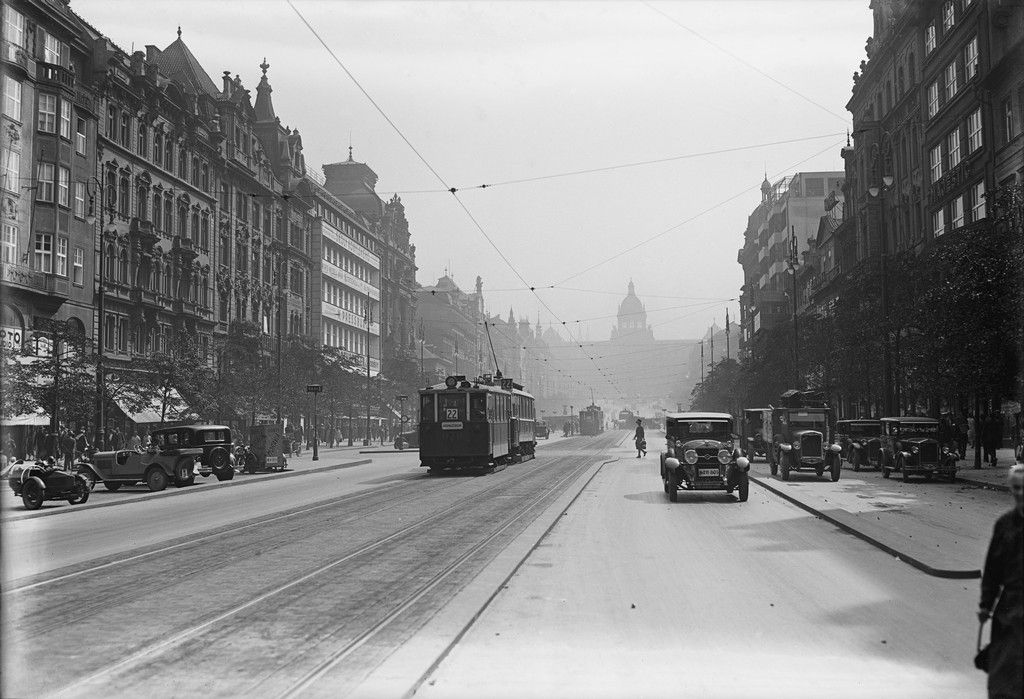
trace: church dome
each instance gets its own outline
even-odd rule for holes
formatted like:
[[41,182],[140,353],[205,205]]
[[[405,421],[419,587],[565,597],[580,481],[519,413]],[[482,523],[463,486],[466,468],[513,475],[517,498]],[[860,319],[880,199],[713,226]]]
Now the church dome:
[[618,311],[619,318],[634,316],[645,314],[645,310],[643,305],[635,293],[634,283],[630,281],[628,287],[628,291],[627,295],[620,304]]

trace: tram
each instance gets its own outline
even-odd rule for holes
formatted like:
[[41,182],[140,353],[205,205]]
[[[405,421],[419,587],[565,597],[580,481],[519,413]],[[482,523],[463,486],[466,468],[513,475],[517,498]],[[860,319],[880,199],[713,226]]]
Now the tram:
[[470,381],[464,376],[448,376],[444,382],[420,391],[419,453],[422,466],[434,473],[449,470],[501,470],[508,464],[533,459],[536,444],[535,429],[535,398],[511,379],[502,378],[499,372],[496,376],[486,375]]
[[592,404],[579,413],[580,434],[586,436],[595,436],[603,432],[604,424],[604,419],[603,410],[596,405]]

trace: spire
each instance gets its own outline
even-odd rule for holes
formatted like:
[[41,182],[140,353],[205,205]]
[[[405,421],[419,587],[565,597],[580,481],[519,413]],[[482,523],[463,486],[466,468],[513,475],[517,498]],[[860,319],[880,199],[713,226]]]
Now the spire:
[[761,185],[762,199],[763,202],[768,200],[770,196],[772,188],[767,176],[767,172],[765,171],[764,177],[763,181]]
[[255,102],[254,109],[257,121],[275,121],[276,117],[271,97],[272,89],[267,76],[267,72],[270,66],[265,57],[260,65],[262,72],[262,76],[257,87],[257,97]]
[[634,283],[632,279],[631,278],[628,284],[628,291],[627,296],[635,296],[635,288]]
[[182,34],[182,30],[180,25],[178,25],[177,30],[177,35],[178,39],[181,39]]
[[508,319],[508,322],[507,320],[509,326],[513,326],[515,325],[515,321],[513,311],[511,307],[510,308]]

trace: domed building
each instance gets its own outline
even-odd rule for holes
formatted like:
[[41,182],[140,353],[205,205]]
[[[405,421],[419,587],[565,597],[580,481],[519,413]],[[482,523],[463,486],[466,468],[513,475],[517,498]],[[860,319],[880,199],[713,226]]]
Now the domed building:
[[611,340],[614,344],[620,338],[636,342],[637,341],[654,342],[653,332],[647,322],[647,315],[645,306],[636,295],[634,283],[629,280],[627,296],[620,303],[617,315],[618,324],[611,330]]

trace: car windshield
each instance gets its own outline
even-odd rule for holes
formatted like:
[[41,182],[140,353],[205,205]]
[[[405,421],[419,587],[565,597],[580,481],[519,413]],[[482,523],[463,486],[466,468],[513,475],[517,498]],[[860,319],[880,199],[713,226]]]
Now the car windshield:
[[676,421],[668,423],[667,435],[679,439],[704,439],[722,441],[731,439],[731,423],[727,421]]
[[899,423],[894,426],[894,433],[904,437],[933,437],[938,435],[938,425],[931,423]]
[[840,430],[851,436],[876,436],[880,434],[880,425],[873,423],[848,423]]
[[803,411],[789,414],[789,422],[792,430],[804,430],[811,429],[820,431],[824,431],[826,423],[825,415],[822,413],[810,413]]

